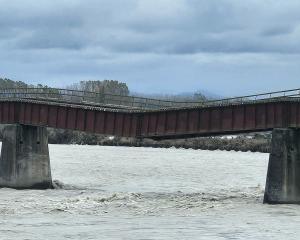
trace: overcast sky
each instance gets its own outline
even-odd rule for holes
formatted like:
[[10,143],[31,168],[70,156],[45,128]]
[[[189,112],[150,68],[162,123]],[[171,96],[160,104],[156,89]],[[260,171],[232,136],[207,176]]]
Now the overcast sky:
[[131,90],[146,93],[168,93],[191,92],[202,89],[214,93],[228,96],[300,87],[300,0],[118,0],[0,0],[0,76],[32,83],[40,82],[51,86],[60,87],[82,80],[95,80],[112,79],[126,82]]

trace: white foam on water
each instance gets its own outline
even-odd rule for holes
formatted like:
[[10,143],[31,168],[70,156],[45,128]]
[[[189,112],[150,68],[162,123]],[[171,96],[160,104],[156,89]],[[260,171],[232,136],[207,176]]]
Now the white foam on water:
[[0,239],[192,239],[294,239],[300,232],[297,227],[300,221],[300,205],[282,205],[274,206],[262,204],[268,158],[268,154],[218,151],[113,147],[66,145],[50,145],[50,151],[52,174],[55,181],[55,190],[16,190],[4,188],[0,190]]

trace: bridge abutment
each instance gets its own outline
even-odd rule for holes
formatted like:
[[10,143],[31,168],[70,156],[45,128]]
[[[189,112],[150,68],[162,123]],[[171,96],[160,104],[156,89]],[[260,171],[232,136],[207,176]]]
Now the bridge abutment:
[[0,162],[0,187],[7,187],[19,189],[43,189],[52,188],[52,182],[48,144],[48,136],[46,127],[39,127],[16,124],[14,125],[8,125],[4,128]]
[[293,129],[289,128],[287,129],[274,129],[272,133],[272,144],[267,175],[264,199],[264,203],[277,204],[300,204],[300,129]]

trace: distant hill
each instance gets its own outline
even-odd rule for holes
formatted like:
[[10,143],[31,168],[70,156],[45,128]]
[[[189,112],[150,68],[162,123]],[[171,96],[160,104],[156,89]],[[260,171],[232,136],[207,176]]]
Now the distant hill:
[[158,99],[165,100],[173,101],[194,102],[204,101],[208,100],[219,99],[223,97],[211,93],[207,91],[198,90],[200,91],[190,92],[185,92],[177,94],[146,94],[133,92],[131,95],[148,98]]

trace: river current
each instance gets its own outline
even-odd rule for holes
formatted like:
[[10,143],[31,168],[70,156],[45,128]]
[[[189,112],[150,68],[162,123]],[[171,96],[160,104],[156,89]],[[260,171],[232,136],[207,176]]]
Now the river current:
[[39,239],[177,239],[296,239],[300,234],[300,205],[262,205],[268,158],[268,154],[218,151],[115,147],[88,146],[68,145],[50,145],[52,176],[56,184],[56,190],[26,190],[0,189],[0,240]]

